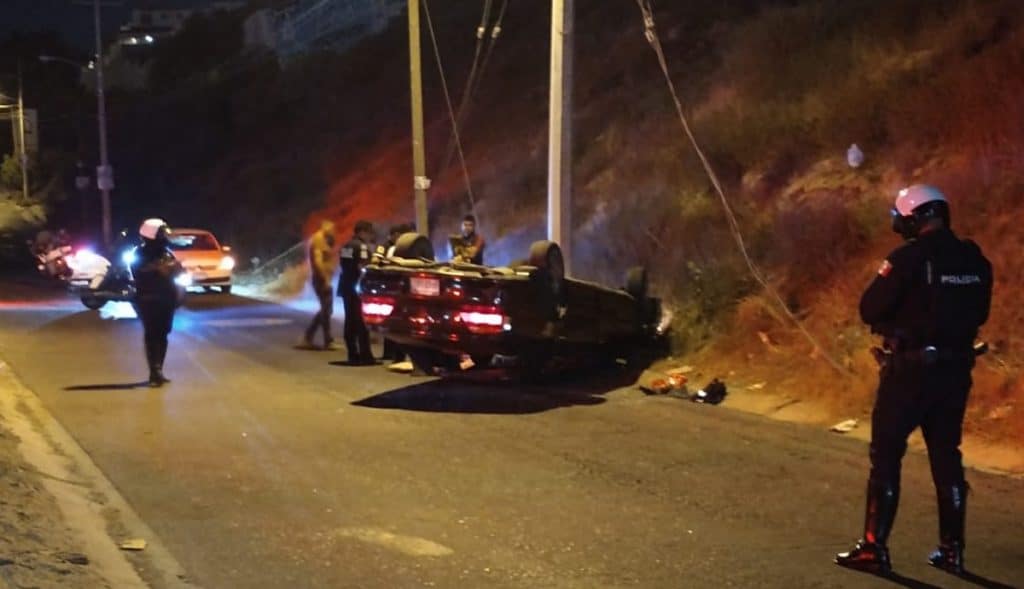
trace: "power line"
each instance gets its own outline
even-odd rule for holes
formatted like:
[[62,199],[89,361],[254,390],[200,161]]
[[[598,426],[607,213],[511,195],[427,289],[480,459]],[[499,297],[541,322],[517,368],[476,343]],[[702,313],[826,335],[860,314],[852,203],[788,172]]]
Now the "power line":
[[423,7],[429,30],[447,107],[450,120],[460,161],[466,189],[470,205],[470,209],[475,215],[475,199],[458,129],[456,118],[446,80],[436,35],[434,30],[427,0],[423,0]]
[[[456,124],[459,129],[463,128],[471,107],[471,101],[475,96],[488,65],[496,43],[502,31],[502,24],[510,0],[503,0],[498,16],[489,36],[486,33],[486,18],[490,11],[490,0],[487,0],[481,24],[477,30],[477,43],[473,63],[465,85],[456,117]],[[438,175],[448,168],[455,153],[454,131],[450,136],[446,147],[444,157],[438,171]],[[487,37],[486,49],[480,61],[482,41]]]
[[646,39],[656,54],[662,71],[670,91],[676,110],[685,133],[701,161],[702,165],[719,197],[725,211],[731,233],[753,278],[764,288],[811,344],[817,352],[823,355],[835,370],[844,375],[850,375],[849,371],[830,355],[790,309],[776,289],[769,282],[751,258],[736,217],[717,175],[693,133],[672,79],[660,39],[657,34],[653,12],[652,0],[636,0],[643,17]]

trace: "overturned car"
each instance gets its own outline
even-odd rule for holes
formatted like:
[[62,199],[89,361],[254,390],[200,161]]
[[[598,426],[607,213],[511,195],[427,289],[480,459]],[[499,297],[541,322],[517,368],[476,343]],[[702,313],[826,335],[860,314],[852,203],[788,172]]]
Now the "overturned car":
[[629,359],[663,347],[666,323],[659,300],[648,295],[646,270],[638,267],[629,271],[625,288],[617,289],[565,276],[560,246],[545,240],[532,244],[527,262],[506,267],[491,267],[472,264],[434,261],[433,246],[426,237],[412,233],[400,237],[393,257],[377,260],[365,268],[360,283],[363,318],[369,327],[402,346],[418,370],[431,374],[445,375],[473,369],[498,369],[527,378],[549,374],[567,366]]

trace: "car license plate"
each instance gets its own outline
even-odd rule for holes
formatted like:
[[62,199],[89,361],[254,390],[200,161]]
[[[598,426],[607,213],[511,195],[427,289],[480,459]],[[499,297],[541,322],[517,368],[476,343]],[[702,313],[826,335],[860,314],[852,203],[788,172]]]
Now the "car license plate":
[[424,296],[438,296],[440,293],[440,283],[438,279],[430,278],[412,277],[410,280],[410,290],[413,295]]

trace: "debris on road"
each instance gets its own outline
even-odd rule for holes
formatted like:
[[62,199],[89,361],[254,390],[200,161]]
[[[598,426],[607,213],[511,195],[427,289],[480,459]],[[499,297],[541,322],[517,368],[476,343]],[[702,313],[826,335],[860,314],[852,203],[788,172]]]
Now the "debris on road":
[[647,370],[641,376],[639,383],[639,387],[645,394],[652,395],[663,395],[675,392],[685,394],[685,389],[688,379],[684,374],[677,370],[672,370],[665,372],[653,370]]
[[848,419],[833,425],[830,429],[830,431],[838,433],[848,433],[853,430],[858,426],[858,419]]
[[393,363],[387,366],[387,370],[400,373],[411,373],[414,369],[414,364],[410,361],[406,361],[400,362]]
[[765,382],[757,382],[759,383],[752,384],[747,387],[748,390],[760,390],[764,388],[768,384]]
[[78,565],[86,565],[90,564],[88,557],[84,554],[72,552],[61,552],[56,555],[58,559],[66,563]]
[[121,543],[119,546],[121,550],[132,551],[141,551],[146,549],[147,544],[146,540],[142,539],[130,539]]
[[715,378],[703,388],[695,393],[691,398],[692,402],[710,404],[715,405],[719,404],[724,400],[728,393],[726,385],[718,379]]

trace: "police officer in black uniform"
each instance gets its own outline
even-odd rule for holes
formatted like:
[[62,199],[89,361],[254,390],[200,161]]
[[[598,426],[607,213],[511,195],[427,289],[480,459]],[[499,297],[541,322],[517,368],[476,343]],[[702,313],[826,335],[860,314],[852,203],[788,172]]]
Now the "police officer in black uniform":
[[897,510],[902,460],[910,433],[919,426],[925,439],[938,500],[940,539],[938,548],[929,557],[930,565],[957,574],[962,574],[967,490],[960,450],[962,426],[975,358],[974,342],[979,328],[988,319],[993,278],[991,265],[974,242],[960,239],[951,230],[948,202],[939,189],[917,184],[900,191],[893,210],[893,229],[908,241],[889,255],[861,299],[860,311],[863,321],[884,338],[884,347],[873,350],[881,366],[877,397],[872,415],[871,468],[868,482],[864,535],[851,551],[835,555],[837,565],[888,575],[892,568],[887,543]]
[[143,241],[132,264],[132,272],[135,281],[136,295],[135,304],[143,324],[146,355],[149,368],[149,386],[158,387],[170,381],[163,375],[163,366],[168,344],[168,336],[172,329],[175,311],[180,302],[182,293],[175,280],[184,270],[168,248],[168,226],[162,219],[148,219],[142,225],[139,232]]
[[[394,256],[399,238],[404,234],[413,231],[412,224],[397,224],[390,227],[388,238],[386,242],[378,245],[372,258],[377,262],[381,262]],[[390,361],[394,363],[399,363],[405,360],[405,353],[401,350],[400,346],[391,339],[384,337],[382,359]]]
[[356,289],[363,267],[371,261],[371,247],[369,243],[374,239],[374,231],[371,222],[361,220],[356,223],[353,237],[342,247],[340,255],[341,276],[339,281],[338,294],[343,300],[345,316],[344,337],[348,355],[348,363],[354,365],[370,365],[375,363],[369,340],[369,334],[362,316],[360,297]]

